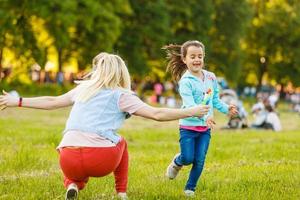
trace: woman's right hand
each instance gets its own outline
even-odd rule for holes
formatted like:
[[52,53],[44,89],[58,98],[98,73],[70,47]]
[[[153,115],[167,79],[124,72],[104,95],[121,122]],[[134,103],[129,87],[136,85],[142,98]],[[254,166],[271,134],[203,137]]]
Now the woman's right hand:
[[193,113],[192,112],[192,116],[198,117],[202,117],[204,116],[209,112],[210,106],[206,105],[199,105],[195,106],[191,108]]
[[17,106],[18,104],[18,99],[19,101],[18,97],[16,97],[8,93],[3,90],[2,93],[3,91],[3,95],[0,95],[0,110],[2,110],[6,108],[6,107],[10,107]]

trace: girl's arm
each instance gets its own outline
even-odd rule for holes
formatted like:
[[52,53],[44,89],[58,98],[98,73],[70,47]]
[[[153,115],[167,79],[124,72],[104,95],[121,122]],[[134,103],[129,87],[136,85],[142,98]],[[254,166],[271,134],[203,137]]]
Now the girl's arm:
[[72,90],[62,95],[58,96],[46,96],[38,97],[26,98],[22,98],[20,103],[20,98],[18,97],[13,96],[8,93],[4,91],[3,90],[3,95],[0,95],[0,106],[3,109],[7,107],[15,107],[20,106],[29,108],[42,109],[48,110],[60,108],[72,105],[73,103],[72,98],[74,94],[75,89]]
[[203,117],[208,112],[209,108],[209,106],[204,105],[200,105],[188,108],[182,109],[162,108],[158,108],[147,105],[139,109],[135,112],[132,114],[139,116],[140,116],[158,121],[169,121],[184,118],[197,116],[198,117]]
[[238,114],[238,111],[236,106],[234,105],[228,105],[221,101],[219,97],[219,88],[216,77],[214,75],[213,90],[213,107],[217,109],[219,111],[225,114],[229,114],[230,116],[234,116]]
[[216,77],[214,75],[213,86],[213,96],[212,101],[213,107],[217,109],[219,111],[225,114],[228,114],[229,110],[229,106],[220,100],[219,95],[219,89]]

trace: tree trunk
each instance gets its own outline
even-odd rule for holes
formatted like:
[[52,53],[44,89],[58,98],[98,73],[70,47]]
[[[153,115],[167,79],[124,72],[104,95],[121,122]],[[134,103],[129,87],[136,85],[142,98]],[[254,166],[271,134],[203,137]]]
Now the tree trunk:
[[2,66],[3,52],[3,47],[1,47],[0,50],[0,83],[2,80]]
[[264,75],[267,71],[267,59],[266,57],[264,62],[261,62],[260,57],[259,59],[259,67],[258,80],[258,84],[256,90],[256,92],[259,92],[261,90],[263,78]]
[[58,71],[61,72],[62,70],[62,50],[60,47],[58,50]]
[[64,82],[63,78],[62,67],[63,62],[62,64],[63,61],[62,56],[62,49],[61,47],[58,51],[58,71],[56,75],[56,83],[60,85],[63,85],[63,80]]
[[280,89],[280,99],[285,99],[286,94],[285,93],[284,88],[284,84],[282,83],[280,83],[281,88]]

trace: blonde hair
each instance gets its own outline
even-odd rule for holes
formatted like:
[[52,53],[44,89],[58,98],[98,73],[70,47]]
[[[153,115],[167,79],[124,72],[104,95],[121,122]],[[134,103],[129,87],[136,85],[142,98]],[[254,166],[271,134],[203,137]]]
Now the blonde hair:
[[76,96],[76,101],[84,102],[88,100],[95,95],[99,90],[104,89],[121,89],[131,91],[131,85],[130,76],[127,68],[125,63],[122,58],[117,55],[106,53],[101,53],[94,57],[92,64],[93,70],[87,75],[84,77],[91,77],[89,78],[85,78],[85,80],[75,81],[75,83],[79,84],[79,92],[77,98]]
[[167,56],[167,58],[166,56],[168,62],[167,67],[167,71],[171,73],[172,78],[177,82],[179,81],[181,77],[187,69],[187,67],[183,60],[186,57],[188,48],[191,46],[200,47],[203,51],[204,56],[205,54],[205,48],[204,44],[196,40],[190,40],[188,41],[187,41],[181,45],[171,44],[165,46],[161,49],[166,50]]

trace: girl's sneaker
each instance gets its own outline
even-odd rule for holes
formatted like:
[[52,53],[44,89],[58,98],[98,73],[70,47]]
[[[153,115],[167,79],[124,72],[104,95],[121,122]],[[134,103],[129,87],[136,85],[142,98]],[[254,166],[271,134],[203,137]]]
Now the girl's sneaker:
[[71,183],[68,187],[67,190],[65,200],[76,200],[78,195],[78,188],[76,184],[75,183]]
[[175,179],[182,167],[183,166],[178,166],[175,162],[176,157],[181,154],[176,154],[172,161],[167,168],[166,175],[169,179]]
[[127,194],[123,192],[119,192],[117,195],[119,199],[124,200],[128,200],[128,198]]
[[195,192],[191,190],[184,190],[185,195],[188,197],[194,197],[195,196]]

